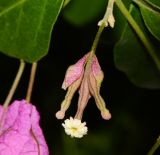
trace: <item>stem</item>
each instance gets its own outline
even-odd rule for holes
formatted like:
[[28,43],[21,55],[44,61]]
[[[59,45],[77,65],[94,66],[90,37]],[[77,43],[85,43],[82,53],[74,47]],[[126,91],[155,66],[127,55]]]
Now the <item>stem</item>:
[[159,137],[154,145],[152,146],[147,155],[153,155],[160,145],[160,137]]
[[91,48],[91,53],[94,55],[98,45],[100,38],[101,35],[105,27],[105,24],[102,24],[99,28],[97,33],[96,34],[93,44]]
[[104,21],[108,22],[108,18],[113,12],[113,7],[115,0],[109,0],[105,14],[103,18]]
[[7,96],[3,105],[3,106],[5,110],[8,106],[10,102],[11,101],[17,87],[20,80],[25,67],[25,62],[22,60],[20,60],[20,63],[18,71],[16,76],[14,80],[11,88],[8,94],[8,96]]
[[160,69],[160,62],[151,44],[150,45],[150,41],[147,39],[142,31],[139,26],[130,14],[130,13],[125,6],[121,0],[116,0],[115,2],[118,7],[124,16],[132,27],[137,34],[140,39],[144,45],[148,52],[151,57],[155,63],[158,69],[159,71]]
[[108,3],[106,10],[106,11],[102,20],[100,22],[99,20],[98,26],[99,24],[99,28],[94,40],[93,45],[92,44],[90,55],[88,59],[87,66],[90,66],[90,64],[97,48],[100,38],[101,35],[104,29],[104,28],[108,26],[108,22],[112,28],[114,27],[114,23],[113,10],[113,5],[115,0],[109,0]]
[[3,125],[3,121],[5,114],[7,110],[7,108],[12,99],[13,96],[18,85],[20,80],[25,67],[25,62],[22,60],[20,60],[20,63],[18,71],[16,76],[14,80],[10,90],[4,102],[3,106],[3,110],[0,120],[0,129]]
[[34,62],[32,65],[30,76],[30,78],[27,91],[26,100],[29,104],[30,101],[32,92],[34,83],[35,75],[37,67],[37,62]]
[[91,49],[87,62],[86,67],[87,73],[89,71],[93,57],[95,54],[95,52],[97,48],[100,38],[101,35],[105,27],[105,25],[103,22],[102,25],[99,27],[98,32],[97,32],[92,46]]

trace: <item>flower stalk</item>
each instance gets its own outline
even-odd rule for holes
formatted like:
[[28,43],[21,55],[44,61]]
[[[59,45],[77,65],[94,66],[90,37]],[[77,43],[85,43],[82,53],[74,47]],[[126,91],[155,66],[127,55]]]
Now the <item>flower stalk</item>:
[[27,91],[26,100],[28,103],[30,102],[33,88],[35,78],[37,66],[37,62],[34,62],[32,65],[30,76],[30,78]]
[[2,123],[6,112],[9,105],[15,92],[17,87],[19,83],[23,72],[25,67],[25,62],[22,60],[20,60],[20,63],[18,71],[16,76],[14,80],[10,90],[5,100],[3,105],[3,109],[0,119],[0,129],[2,127],[3,123]]
[[[102,33],[104,29],[104,28],[108,26],[108,22],[113,29],[114,25],[115,20],[112,21],[108,20],[112,17],[114,19],[113,13],[113,9],[114,3],[115,0],[109,0],[106,10],[106,11],[102,20],[99,21],[98,24],[99,27],[98,32],[97,32],[91,48],[91,53],[89,59],[91,59],[95,53],[96,50],[100,39]],[[112,24],[113,26],[111,26]]]
[[6,109],[11,101],[14,94],[18,85],[20,80],[25,67],[25,62],[22,60],[20,60],[20,63],[18,71],[16,76],[14,80],[10,90],[7,96],[3,105],[3,108]]
[[157,140],[153,146],[151,148],[147,154],[148,155],[153,155],[155,152],[160,146],[160,135]]

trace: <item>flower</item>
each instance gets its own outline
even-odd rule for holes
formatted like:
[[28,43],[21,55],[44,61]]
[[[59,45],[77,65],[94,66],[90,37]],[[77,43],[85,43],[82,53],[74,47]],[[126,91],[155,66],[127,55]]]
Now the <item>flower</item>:
[[47,155],[49,154],[47,145],[44,138],[42,131],[39,125],[39,121],[40,117],[39,114],[36,109],[32,104],[27,104],[26,100],[18,101],[16,100],[8,107],[6,111],[3,110],[5,110],[1,105],[0,108],[0,117],[4,116],[1,122],[0,131],[0,154],[3,155]]
[[65,129],[66,134],[71,136],[72,137],[81,138],[85,135],[86,135],[88,130],[86,126],[85,127],[86,123],[84,121],[82,124],[81,120],[75,119],[74,120],[71,116],[70,119],[66,119],[64,123],[62,125]]
[[[108,109],[107,109],[104,101],[100,94],[100,89],[102,81],[103,81],[104,75],[98,62],[98,60],[96,56],[91,57],[91,52],[89,52],[75,64],[69,67],[67,70],[64,81],[62,85],[62,88],[66,90],[68,87],[68,90],[64,100],[63,101],[61,105],[61,109],[56,113],[56,117],[59,119],[63,119],[65,115],[65,113],[69,106],[71,102],[73,96],[76,91],[79,90],[79,92],[78,107],[77,112],[74,118],[77,119],[81,120],[83,115],[83,112],[87,104],[87,103],[91,96],[93,96],[95,100],[97,106],[101,113],[102,118],[108,120],[111,118],[111,115]],[[88,58],[92,58],[90,62],[89,63]]]
[[102,26],[103,23],[105,27],[111,26],[110,27],[114,28],[115,20],[113,14],[113,9],[115,0],[109,0],[108,3],[105,15],[104,15],[103,19],[98,22],[98,26]]

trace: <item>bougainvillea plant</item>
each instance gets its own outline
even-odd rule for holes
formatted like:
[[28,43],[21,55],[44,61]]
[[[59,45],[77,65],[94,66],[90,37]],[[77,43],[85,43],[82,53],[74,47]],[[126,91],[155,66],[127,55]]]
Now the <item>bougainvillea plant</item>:
[[[104,100],[100,94],[100,90],[102,82],[105,77],[102,70],[104,67],[98,61],[99,59],[96,53],[100,38],[103,31],[111,30],[111,32],[115,37],[113,49],[115,66],[121,71],[125,73],[129,80],[134,84],[139,87],[150,89],[160,89],[160,62],[159,51],[160,33],[159,29],[160,21],[160,2],[155,0],[93,0],[4,0],[0,0],[0,52],[10,57],[20,60],[20,65],[17,74],[9,92],[4,102],[0,107],[0,155],[50,155],[49,150],[40,125],[40,116],[35,106],[31,104],[31,98],[37,65],[44,56],[48,54],[52,31],[60,13],[63,18],[73,25],[78,26],[82,26],[89,23],[100,16],[104,10],[104,16],[97,21],[95,27],[99,27],[93,43],[84,56],[76,63],[68,68],[66,72],[62,87],[67,92],[59,110],[55,115],[57,119],[65,119],[59,127],[60,129],[63,125],[66,134],[73,138],[82,138],[89,130],[88,122],[83,122],[83,113],[91,97],[93,97],[97,107],[100,111],[101,115],[104,120],[111,120],[112,109],[108,110],[108,102]],[[13,100],[15,92],[19,83],[25,68],[25,64],[32,64],[26,97],[22,100]],[[78,92],[78,98],[77,111],[74,116],[68,116],[68,119],[65,118],[65,113],[69,107],[76,92]],[[160,137],[147,154],[152,155],[156,151],[160,144]],[[104,7],[106,7],[106,12]]]

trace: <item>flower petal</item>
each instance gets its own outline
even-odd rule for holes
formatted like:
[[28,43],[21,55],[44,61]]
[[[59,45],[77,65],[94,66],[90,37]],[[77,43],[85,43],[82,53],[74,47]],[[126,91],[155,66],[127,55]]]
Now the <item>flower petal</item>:
[[103,80],[104,76],[103,71],[102,71],[97,58],[98,57],[94,56],[92,62],[92,72],[97,82],[98,86],[100,86]]
[[111,115],[108,109],[107,109],[104,101],[100,94],[100,87],[97,82],[92,72],[90,72],[88,81],[89,87],[90,92],[94,98],[97,106],[100,111],[101,111],[101,115],[103,119],[109,120],[111,117]]
[[12,128],[12,129],[14,128],[15,130],[19,130],[20,133],[22,131],[23,133],[27,132],[30,128],[31,126],[31,122],[29,121],[30,117],[29,119],[30,116],[29,116],[31,112],[31,106],[30,104],[26,104],[26,101],[24,100],[20,101],[15,101],[10,105],[6,111],[5,115],[4,116],[4,122],[2,127],[1,130],[7,130],[8,128]]
[[78,106],[77,111],[75,117],[76,119],[80,119],[81,121],[83,114],[83,112],[87,104],[90,97],[90,95],[89,90],[87,77],[84,77],[81,84],[79,92]]
[[61,104],[61,108],[56,114],[56,118],[59,119],[63,119],[65,115],[66,110],[67,110],[71,103],[71,101],[73,97],[73,96],[79,87],[81,83],[83,77],[83,73],[80,78],[71,85],[69,87],[66,95],[64,100],[63,100]]
[[[50,154],[48,152],[48,148],[45,141],[42,131],[39,125],[39,115],[36,109],[33,105],[29,104],[24,100],[20,101],[15,101],[9,106],[4,118],[4,123],[2,127],[3,131],[0,136],[0,154],[13,155],[37,155],[40,151],[40,154],[46,155]],[[33,131],[34,135],[34,137],[32,133],[30,132]]]
[[86,64],[86,61],[88,54],[87,54],[81,58],[77,63],[71,66],[67,69],[64,81],[62,85],[62,88],[65,90],[74,82],[80,78],[83,73],[85,62]]

